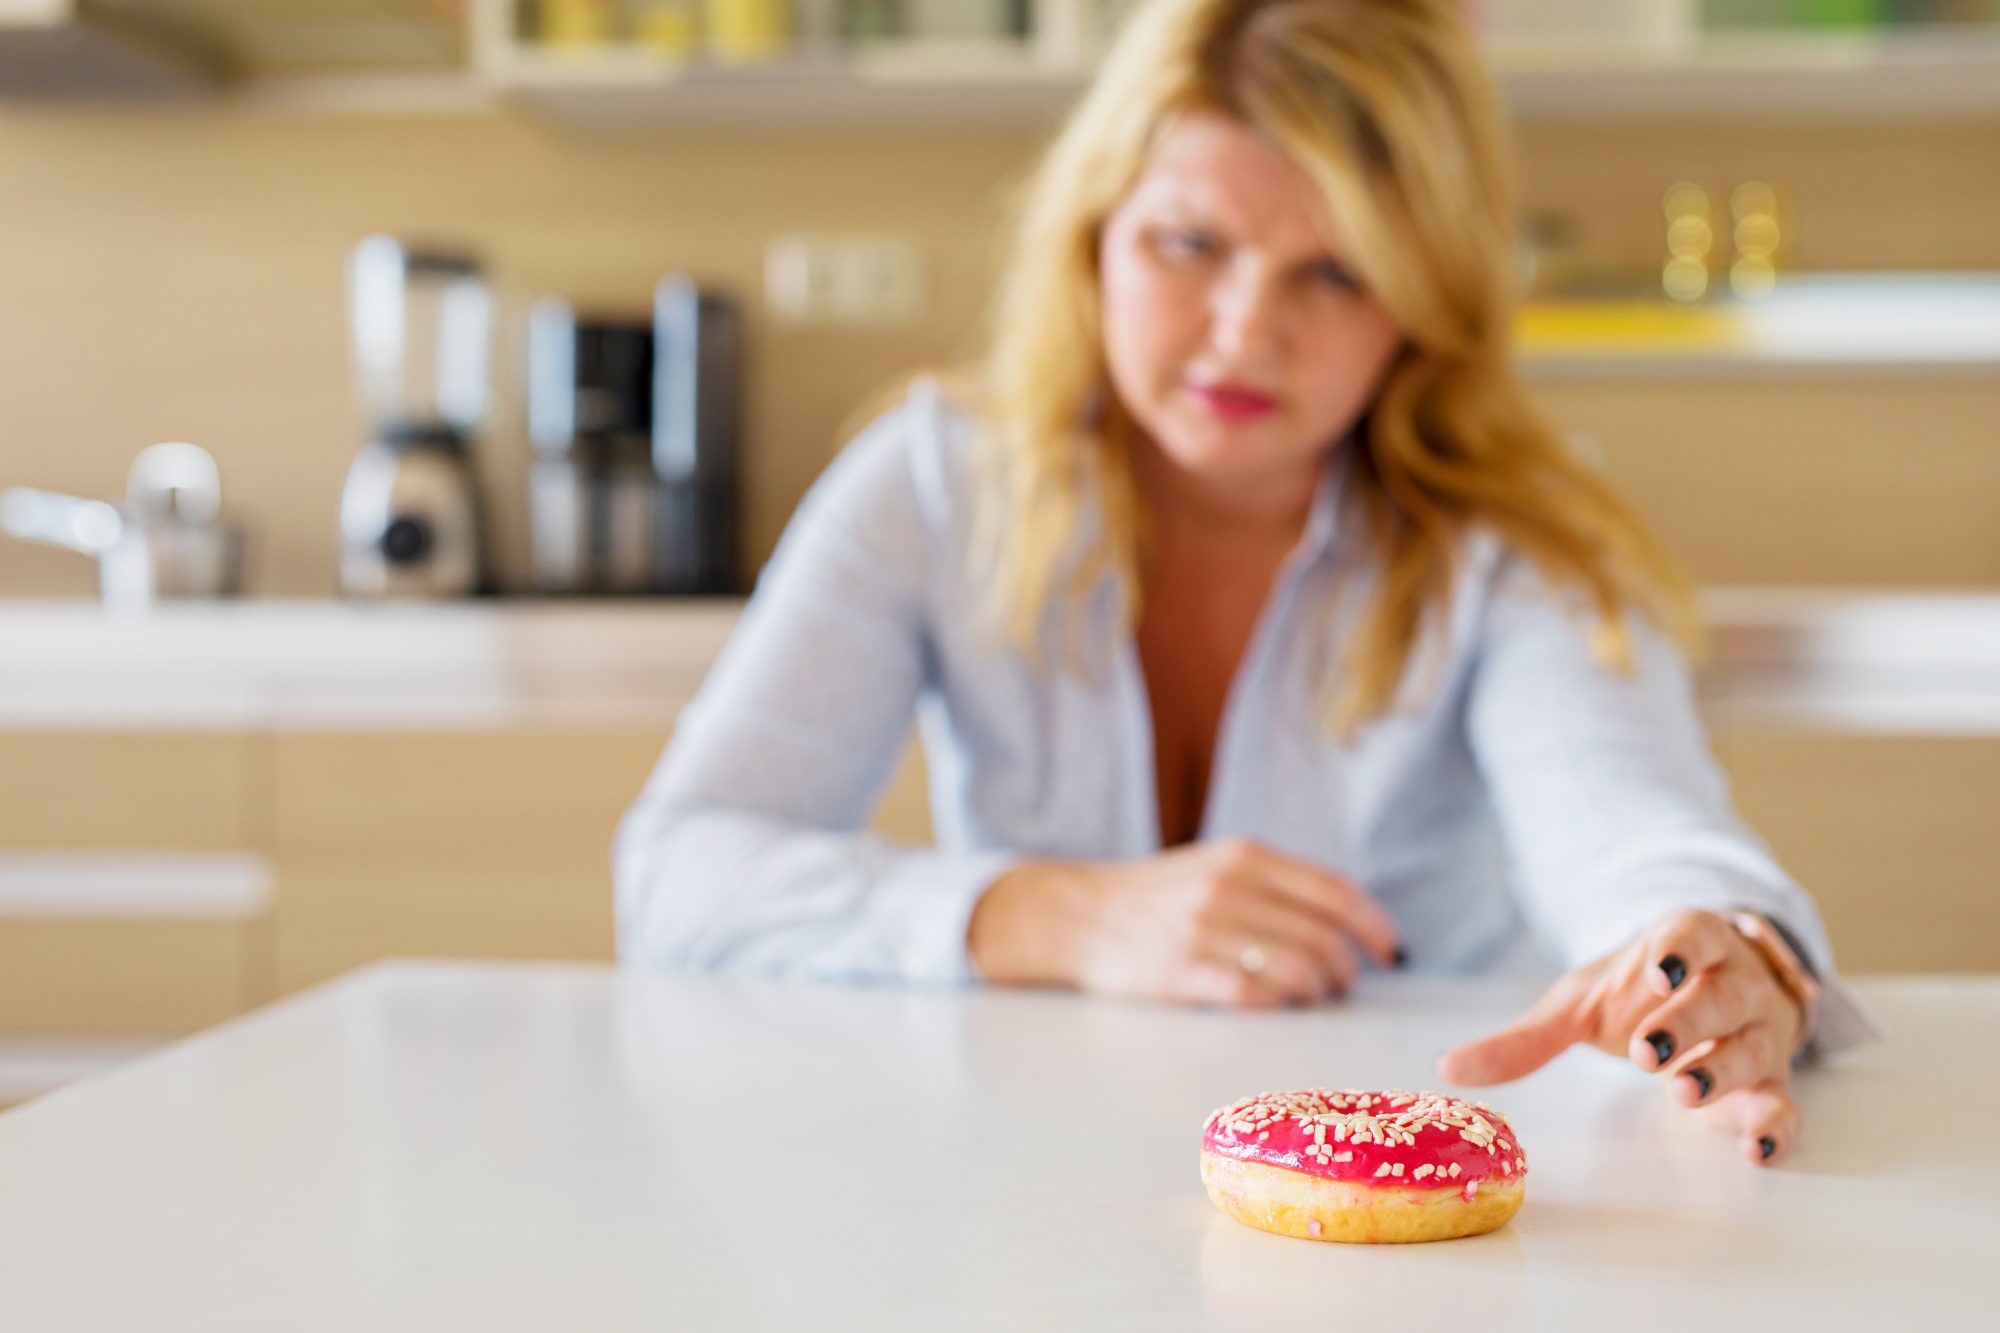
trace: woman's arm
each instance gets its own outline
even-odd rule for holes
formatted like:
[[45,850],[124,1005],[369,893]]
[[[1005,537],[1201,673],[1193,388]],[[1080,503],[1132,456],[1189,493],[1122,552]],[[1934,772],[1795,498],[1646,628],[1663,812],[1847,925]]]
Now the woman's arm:
[[1524,560],[1503,556],[1495,571],[1469,687],[1467,732],[1507,833],[1523,904],[1544,934],[1559,944],[1572,968],[1608,956],[1677,912],[1749,910],[1778,923],[1824,986],[1815,1044],[1826,1050],[1864,1040],[1876,1029],[1834,973],[1831,947],[1817,907],[1731,809],[1725,779],[1707,749],[1686,665],[1669,639],[1642,617],[1629,616],[1637,673],[1627,678],[1599,665],[1590,652],[1584,611],[1564,601]]
[[639,967],[725,968],[825,978],[956,982],[967,979],[966,928],[976,897],[1009,863],[1004,855],[955,855],[900,847],[861,831],[903,752],[926,674],[927,592],[937,556],[927,532],[946,498],[937,481],[940,415],[925,385],[906,404],[874,423],[843,452],[801,505],[729,644],[680,722],[656,770],[619,827],[614,850],[619,956]]

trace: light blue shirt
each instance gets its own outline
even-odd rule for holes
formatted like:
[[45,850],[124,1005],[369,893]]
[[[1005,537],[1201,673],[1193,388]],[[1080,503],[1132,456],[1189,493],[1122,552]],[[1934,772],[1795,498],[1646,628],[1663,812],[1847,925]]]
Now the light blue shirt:
[[[854,981],[971,982],[965,931],[977,897],[1006,868],[1024,858],[1129,859],[1159,852],[1150,710],[1138,656],[1108,577],[1086,604],[1082,625],[1104,666],[1093,673],[1064,669],[1060,646],[1045,669],[997,643],[985,617],[972,541],[977,423],[921,381],[907,401],[871,424],[828,469],[798,510],[731,640],[619,830],[614,851],[619,957],[631,967],[715,969]],[[1670,640],[1633,614],[1637,676],[1620,677],[1591,658],[1586,619],[1487,530],[1464,540],[1441,661],[1415,658],[1399,712],[1339,745],[1323,729],[1314,685],[1369,587],[1365,562],[1337,606],[1329,594],[1338,562],[1362,557],[1342,502],[1347,445],[1331,458],[1302,539],[1281,569],[1225,704],[1200,838],[1246,837],[1340,872],[1373,895],[1397,922],[1413,970],[1461,974],[1574,966],[1611,952],[1675,910],[1744,908],[1770,916],[1796,939],[1826,987],[1817,1043],[1825,1050],[1866,1036],[1867,1022],[1833,974],[1833,954],[1816,906],[1734,814],[1694,706],[1689,672]],[[926,749],[936,848],[900,847],[864,830],[916,721]]]

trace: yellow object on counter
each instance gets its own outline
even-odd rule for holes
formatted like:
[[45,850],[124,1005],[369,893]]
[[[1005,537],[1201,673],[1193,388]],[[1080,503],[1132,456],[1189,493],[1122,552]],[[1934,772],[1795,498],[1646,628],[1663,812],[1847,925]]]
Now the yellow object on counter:
[[1564,303],[1538,303],[1525,306],[1516,318],[1515,333],[1518,350],[1533,354],[1589,355],[1596,354],[1620,355],[1655,350],[1674,352],[1726,351],[1744,347],[1750,338],[1741,316],[1727,307],[1671,304],[1636,300]]
[[783,52],[789,35],[789,5],[786,0],[707,0],[706,11],[708,39],[711,52],[718,60],[734,63],[766,59]]

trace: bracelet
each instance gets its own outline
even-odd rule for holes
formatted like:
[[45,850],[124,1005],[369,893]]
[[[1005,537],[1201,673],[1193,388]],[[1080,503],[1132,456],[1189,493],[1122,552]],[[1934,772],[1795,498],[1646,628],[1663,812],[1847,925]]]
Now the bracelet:
[[1746,910],[1723,914],[1730,925],[1757,950],[1771,968],[1780,985],[1799,1005],[1801,1017],[1801,1035],[1793,1052],[1794,1056],[1808,1044],[1815,1031],[1821,989],[1795,952],[1770,921],[1758,914]]

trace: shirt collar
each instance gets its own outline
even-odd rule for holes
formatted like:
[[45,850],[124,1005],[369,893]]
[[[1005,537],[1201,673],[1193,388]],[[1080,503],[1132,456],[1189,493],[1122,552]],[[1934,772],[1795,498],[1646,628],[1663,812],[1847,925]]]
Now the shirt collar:
[[1362,446],[1355,436],[1349,435],[1330,451],[1322,467],[1305,527],[1290,560],[1302,565],[1324,559],[1337,548],[1340,531],[1339,517],[1353,464],[1354,451]]

